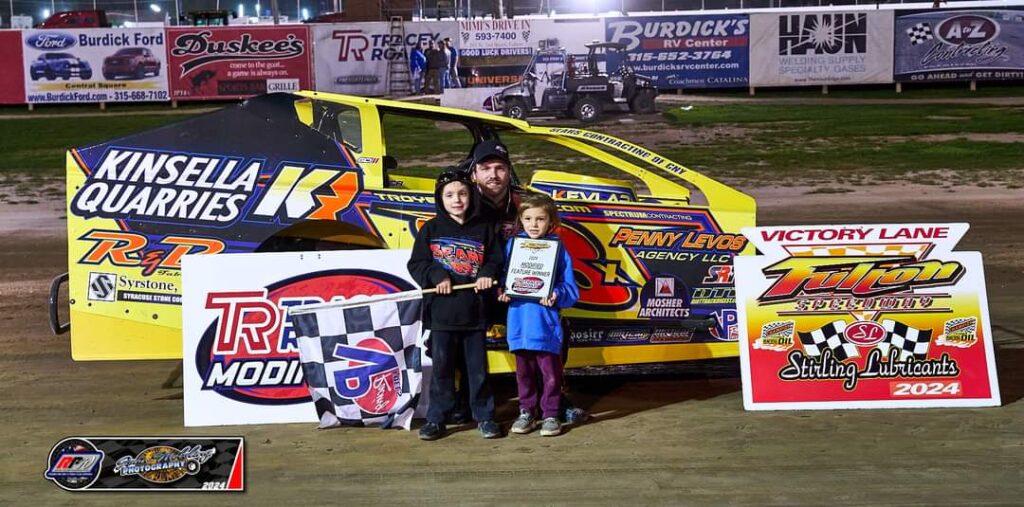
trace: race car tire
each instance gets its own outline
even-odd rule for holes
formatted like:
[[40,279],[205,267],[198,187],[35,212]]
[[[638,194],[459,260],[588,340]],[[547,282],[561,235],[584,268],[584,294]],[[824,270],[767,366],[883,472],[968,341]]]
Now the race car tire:
[[87,80],[91,79],[92,75],[92,71],[85,71],[80,73],[80,78],[83,80]]
[[583,123],[592,123],[598,121],[603,111],[602,103],[597,98],[589,96],[584,96],[575,101],[573,105],[573,114],[576,119]]
[[655,98],[653,93],[644,91],[640,91],[630,101],[629,105],[630,109],[633,113],[644,114],[650,114],[655,112]]
[[525,101],[522,99],[513,97],[505,100],[504,103],[503,112],[504,116],[514,119],[522,120],[526,119],[528,110]]

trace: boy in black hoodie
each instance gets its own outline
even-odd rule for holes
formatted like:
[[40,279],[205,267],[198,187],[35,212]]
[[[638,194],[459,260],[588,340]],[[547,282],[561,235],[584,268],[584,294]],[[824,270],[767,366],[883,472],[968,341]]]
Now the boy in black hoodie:
[[[445,421],[455,405],[454,371],[456,359],[456,347],[461,347],[466,361],[466,374],[469,381],[470,407],[483,438],[499,438],[502,430],[494,421],[494,398],[487,380],[487,361],[484,341],[487,323],[487,308],[479,291],[491,289],[504,261],[503,246],[491,223],[481,218],[479,212],[480,198],[474,184],[463,174],[450,169],[438,177],[435,189],[436,216],[423,225],[417,235],[408,267],[410,274],[422,288],[437,288],[436,294],[425,295],[425,314],[431,334],[430,352],[433,364],[427,422],[418,432],[422,440],[435,440],[446,435]],[[475,283],[474,290],[452,290],[453,285]]]

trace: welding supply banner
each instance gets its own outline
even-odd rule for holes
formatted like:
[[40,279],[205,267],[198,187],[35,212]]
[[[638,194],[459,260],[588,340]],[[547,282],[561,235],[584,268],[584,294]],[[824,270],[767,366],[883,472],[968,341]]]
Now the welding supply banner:
[[736,15],[667,16],[608,18],[604,21],[607,41],[625,44],[636,73],[655,79],[657,87],[665,89],[745,87],[748,83],[750,21],[747,14]]
[[165,34],[163,28],[113,29],[90,28],[66,30],[23,30],[23,55],[26,97],[27,103],[125,102],[168,101],[168,87],[165,48]]
[[[436,43],[448,38],[458,47],[458,25],[454,22],[404,22],[404,35],[392,34],[388,22],[368,22],[363,23],[317,24],[312,30],[316,52],[315,65],[316,87],[317,91],[358,95],[381,96],[388,95],[389,61],[402,61],[402,47],[410,57],[412,48],[428,43]],[[408,72],[409,60],[405,59],[403,64]]]
[[169,72],[172,99],[180,100],[240,99],[266,93],[283,92],[294,92],[312,87],[312,49],[308,27],[303,25],[285,25],[281,26],[255,26],[167,28]]
[[944,224],[892,224],[760,227],[742,230],[763,255],[735,257],[736,294],[741,334],[740,351],[744,401],[746,410],[998,406],[1000,402],[981,253],[951,251],[970,228],[966,223]]
[[893,11],[872,11],[868,12],[829,12],[766,14],[751,14],[750,86],[796,86],[883,83],[892,83],[893,63]]
[[21,104],[25,102],[25,84],[23,75],[22,48],[22,36],[20,30],[0,30],[0,54],[8,55],[0,60],[0,104]]
[[[320,421],[308,387],[300,356],[299,334],[288,309],[296,306],[349,300],[361,296],[375,296],[418,289],[405,268],[409,255],[409,250],[363,250],[326,252],[211,255],[185,255],[182,262],[184,424],[190,426],[306,422]],[[374,403],[376,392],[356,396],[359,402]]]
[[897,16],[895,23],[895,80],[903,82],[982,80],[1024,80],[1024,10],[963,10],[959,11],[930,11]]

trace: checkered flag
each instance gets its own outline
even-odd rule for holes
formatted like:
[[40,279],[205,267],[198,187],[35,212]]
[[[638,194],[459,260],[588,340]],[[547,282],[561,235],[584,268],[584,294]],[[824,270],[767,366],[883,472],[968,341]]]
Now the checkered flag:
[[929,40],[933,40],[933,35],[929,23],[925,22],[921,22],[907,29],[906,32],[910,39],[912,45],[922,44]]
[[926,359],[931,337],[932,330],[919,330],[889,319],[885,319],[881,323],[886,332],[886,338],[877,346],[884,356],[888,357],[889,353],[892,348],[899,350],[899,356],[898,360],[903,361],[912,356],[920,360]]
[[843,360],[853,357],[858,357],[859,353],[856,346],[846,340],[844,336],[846,325],[845,321],[836,320],[814,331],[797,333],[806,353],[811,356],[820,356],[824,350],[831,350],[836,359]]
[[421,348],[417,343],[421,333],[422,296],[419,291],[410,291],[356,302],[350,301],[292,307],[290,313],[297,332],[300,359],[320,423],[320,427],[378,425],[384,428],[400,426],[408,430],[419,400],[422,379]]

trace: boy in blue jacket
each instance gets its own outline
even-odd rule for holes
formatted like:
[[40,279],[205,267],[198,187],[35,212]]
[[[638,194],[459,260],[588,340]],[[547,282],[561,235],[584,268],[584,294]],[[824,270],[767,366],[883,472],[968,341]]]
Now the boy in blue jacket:
[[[562,332],[559,313],[561,308],[570,308],[579,299],[579,291],[575,282],[572,261],[567,250],[559,242],[557,262],[550,296],[537,302],[520,299],[511,299],[503,292],[498,299],[510,303],[507,321],[507,342],[516,359],[516,375],[520,405],[520,415],[511,428],[512,433],[525,434],[536,428],[538,411],[543,418],[540,432],[542,436],[555,436],[561,434],[561,424],[559,420],[562,383]],[[551,197],[543,194],[531,194],[524,197],[519,207],[519,220],[523,230],[516,236],[558,241],[558,236],[552,232],[560,223],[556,206]],[[506,245],[506,259],[510,256],[513,239]],[[538,386],[538,376],[542,382]]]

